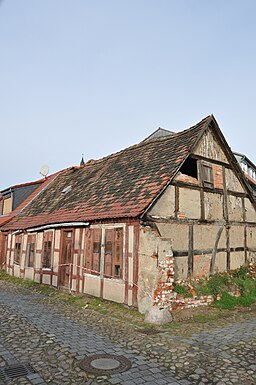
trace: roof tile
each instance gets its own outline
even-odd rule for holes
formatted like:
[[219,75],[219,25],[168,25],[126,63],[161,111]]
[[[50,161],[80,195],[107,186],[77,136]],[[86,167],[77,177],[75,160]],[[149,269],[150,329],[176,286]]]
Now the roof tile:
[[[196,125],[184,131],[151,141],[143,142],[101,159],[87,162],[84,166],[68,168],[59,173],[53,182],[18,215],[5,227],[11,229],[25,229],[41,225],[71,221],[90,221],[130,217],[138,217],[158,195],[175,174],[181,164],[186,158],[199,137],[207,127],[212,118],[208,116]],[[72,186],[71,190],[65,193],[62,192],[67,186]]]

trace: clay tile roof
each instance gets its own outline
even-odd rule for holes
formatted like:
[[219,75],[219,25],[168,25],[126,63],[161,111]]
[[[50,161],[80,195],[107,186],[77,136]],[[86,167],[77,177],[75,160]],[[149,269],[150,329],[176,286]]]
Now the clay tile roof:
[[154,140],[139,143],[117,153],[98,160],[92,160],[79,167],[72,167],[62,171],[51,184],[20,213],[6,228],[13,229],[24,229],[42,225],[72,221],[91,221],[129,217],[139,217],[173,177],[213,118],[208,116],[196,125],[184,131]]

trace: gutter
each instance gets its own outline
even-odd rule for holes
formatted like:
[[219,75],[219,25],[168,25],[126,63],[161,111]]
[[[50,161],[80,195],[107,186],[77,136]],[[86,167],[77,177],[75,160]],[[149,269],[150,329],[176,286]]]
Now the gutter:
[[61,223],[45,225],[30,229],[27,230],[28,233],[47,229],[58,228],[69,227],[73,227],[88,226],[89,224],[89,222],[67,222],[65,223]]

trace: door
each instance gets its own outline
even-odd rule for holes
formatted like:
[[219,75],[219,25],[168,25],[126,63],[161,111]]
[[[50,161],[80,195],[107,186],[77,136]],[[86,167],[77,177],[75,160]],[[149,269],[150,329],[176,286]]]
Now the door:
[[62,236],[61,260],[60,271],[60,276],[59,285],[62,286],[66,287],[70,287],[70,283],[72,268],[72,261],[73,239],[73,234],[72,230],[67,230],[69,231],[63,231]]

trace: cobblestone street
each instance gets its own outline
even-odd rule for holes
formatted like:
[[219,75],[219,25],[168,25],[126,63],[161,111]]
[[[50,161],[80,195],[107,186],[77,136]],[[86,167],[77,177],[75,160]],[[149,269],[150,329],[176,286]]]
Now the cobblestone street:
[[[172,385],[207,384],[228,385],[237,384],[252,385],[256,383],[256,322],[252,313],[241,313],[239,317],[226,325],[221,322],[208,330],[200,329],[187,335],[176,333],[168,329],[158,334],[146,335],[139,333],[134,325],[99,313],[90,309],[75,310],[72,306],[26,289],[4,282],[0,282],[0,369],[12,364],[30,363],[35,372],[15,379],[0,378],[0,384],[35,384],[69,385],[82,384],[121,384],[125,385],[148,384],[168,384]],[[132,365],[128,370],[117,374],[96,376],[85,372],[80,367],[80,360],[94,354],[109,354],[123,356],[129,359]]]

